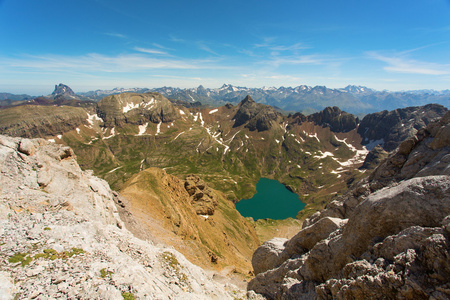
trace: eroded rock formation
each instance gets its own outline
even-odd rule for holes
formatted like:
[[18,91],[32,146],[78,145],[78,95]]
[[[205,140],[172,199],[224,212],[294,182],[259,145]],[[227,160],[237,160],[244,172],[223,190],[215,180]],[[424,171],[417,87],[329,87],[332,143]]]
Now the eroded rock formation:
[[218,201],[212,189],[206,185],[207,184],[196,175],[191,174],[186,177],[184,186],[190,197],[191,203],[195,210],[198,215],[213,215],[215,208],[218,204]]

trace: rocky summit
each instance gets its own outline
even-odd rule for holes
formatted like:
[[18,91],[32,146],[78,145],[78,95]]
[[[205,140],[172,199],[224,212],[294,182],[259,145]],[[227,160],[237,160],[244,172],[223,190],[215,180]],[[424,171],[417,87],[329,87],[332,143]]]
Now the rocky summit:
[[80,97],[76,95],[70,87],[64,84],[60,83],[59,85],[55,85],[55,88],[51,95],[47,96],[51,99],[64,98],[80,99]]
[[206,272],[187,261],[185,257],[173,249],[136,238],[124,226],[115,203],[121,204],[119,195],[111,190],[106,182],[79,168],[71,148],[39,139],[29,139],[0,136],[0,299],[231,299],[244,296],[237,287],[217,282]]
[[291,239],[273,239],[265,243],[255,251],[252,261],[256,276],[248,285],[250,299],[266,298],[274,299],[450,299],[450,293],[450,192],[450,112],[442,118],[417,131],[416,135],[405,141],[365,179],[356,184],[344,195],[329,203],[324,210],[315,214],[304,222],[302,230]]

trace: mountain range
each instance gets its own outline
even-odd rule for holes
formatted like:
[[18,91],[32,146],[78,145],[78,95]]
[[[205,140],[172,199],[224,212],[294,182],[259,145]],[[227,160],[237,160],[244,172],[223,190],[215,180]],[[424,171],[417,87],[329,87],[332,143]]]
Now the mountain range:
[[[288,112],[300,112],[307,115],[322,110],[326,107],[336,106],[350,113],[361,116],[370,113],[386,110],[391,110],[413,106],[421,106],[431,103],[435,103],[450,107],[450,90],[437,91],[431,90],[419,90],[395,92],[383,91],[378,91],[366,87],[350,85],[344,88],[333,89],[322,86],[313,87],[305,85],[294,87],[282,87],[276,88],[272,87],[254,88],[241,87],[225,84],[219,88],[205,88],[201,85],[196,88],[181,88],[165,87],[149,89],[145,88],[115,88],[111,90],[98,90],[80,93],[67,93],[62,90],[72,91],[68,86],[61,84],[55,86],[54,92],[47,97],[53,99],[63,96],[68,99],[73,99],[98,101],[107,96],[127,92],[134,93],[157,92],[172,100],[183,101],[190,104],[199,103],[216,107],[224,105],[228,103],[237,104],[247,95],[251,95],[256,102],[269,105]],[[0,96],[1,106],[10,105],[15,101],[5,99],[28,100],[35,98],[27,95],[15,95],[3,93]]]

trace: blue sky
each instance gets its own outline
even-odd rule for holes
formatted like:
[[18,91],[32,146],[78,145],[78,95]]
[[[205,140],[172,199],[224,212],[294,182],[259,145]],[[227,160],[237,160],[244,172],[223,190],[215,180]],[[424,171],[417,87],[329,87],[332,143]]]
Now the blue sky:
[[55,84],[66,83],[76,92],[119,87],[195,87],[199,85],[214,88],[226,83],[246,87],[316,85],[323,85],[334,88],[343,87],[349,84],[362,85],[381,90],[450,89],[450,0],[381,0],[375,1],[357,0],[278,1],[190,0],[141,1],[105,0],[0,0],[0,92],[25,93],[36,95],[51,93]]

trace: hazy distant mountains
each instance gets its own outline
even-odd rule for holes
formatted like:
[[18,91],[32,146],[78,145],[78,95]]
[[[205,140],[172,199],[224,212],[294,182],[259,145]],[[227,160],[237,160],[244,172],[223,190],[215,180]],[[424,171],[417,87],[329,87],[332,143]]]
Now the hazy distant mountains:
[[214,106],[220,106],[229,103],[237,104],[249,94],[257,102],[273,106],[288,111],[301,112],[305,114],[309,114],[320,111],[327,107],[337,106],[343,110],[355,114],[365,114],[385,110],[392,110],[412,106],[420,106],[431,103],[437,103],[448,107],[450,103],[450,90],[441,91],[427,90],[420,90],[400,92],[377,91],[366,87],[350,85],[341,89],[331,89],[324,86],[317,86],[313,87],[304,85],[293,87],[284,87],[276,88],[272,87],[254,88],[241,87],[225,84],[221,87],[213,89],[203,87],[180,89],[182,88],[165,87],[150,89],[141,88],[127,89],[100,90],[78,94],[94,100],[98,100],[108,95],[126,92],[134,92],[141,93],[149,91],[157,92],[171,99],[184,101],[192,103],[197,102]]
[[[182,88],[164,87],[151,89],[145,88],[115,88],[111,90],[98,90],[81,93],[75,93],[66,85],[60,84],[55,86],[54,92],[47,97],[54,99],[62,98],[98,101],[107,96],[127,92],[138,93],[157,92],[172,100],[183,101],[193,104],[199,102],[204,105],[221,106],[227,103],[237,104],[249,94],[256,102],[269,105],[290,112],[301,112],[305,114],[311,114],[322,110],[326,107],[332,107],[336,106],[343,110],[353,114],[364,114],[413,106],[421,106],[431,103],[435,103],[450,107],[450,90],[439,91],[429,90],[419,90],[398,92],[378,91],[365,87],[352,85],[339,89],[331,89],[324,86],[317,86],[313,87],[305,85],[294,87],[282,87],[276,88],[272,87],[254,88],[241,87],[225,84],[221,87],[212,89],[201,86],[194,88]],[[16,95],[5,93],[0,93],[1,106],[10,105],[12,101],[33,99],[28,95]]]

